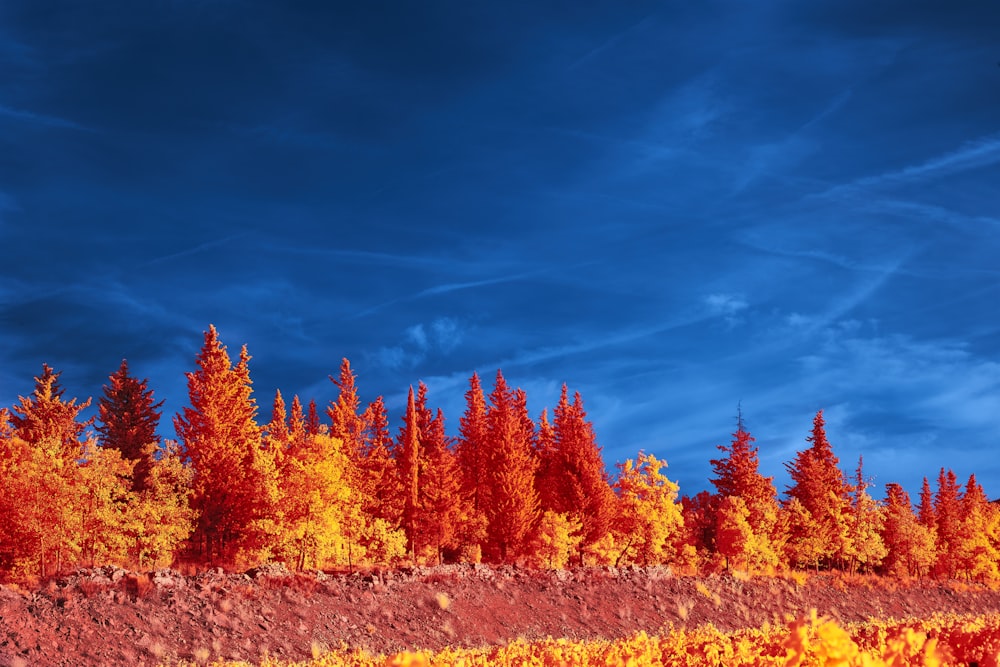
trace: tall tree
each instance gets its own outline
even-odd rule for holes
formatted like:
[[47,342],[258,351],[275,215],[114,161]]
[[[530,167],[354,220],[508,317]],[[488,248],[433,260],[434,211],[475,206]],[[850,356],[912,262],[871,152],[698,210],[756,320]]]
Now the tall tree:
[[962,489],[953,470],[941,468],[939,474],[933,501],[937,543],[937,558],[934,569],[935,575],[952,578],[956,575],[958,568],[957,556],[962,538]]
[[420,452],[420,431],[418,421],[418,414],[412,386],[410,386],[408,395],[406,412],[404,416],[404,424],[400,434],[401,465],[400,469],[403,494],[403,526],[407,539],[408,549],[412,558],[416,558],[417,525],[419,477],[421,450]]
[[263,547],[274,509],[277,491],[276,471],[261,445],[261,432],[255,420],[257,411],[249,376],[249,356],[244,345],[241,351],[239,362],[234,366],[213,325],[204,335],[204,344],[196,358],[197,370],[187,373],[190,405],[174,418],[175,428],[195,471],[192,505],[199,513],[195,538],[208,559],[219,557],[230,559],[242,552],[249,557]]
[[635,461],[629,459],[619,466],[619,474],[614,487],[621,506],[621,511],[613,532],[619,553],[618,564],[624,561],[645,565],[654,565],[670,562],[675,555],[673,551],[675,535],[681,531],[683,524],[681,507],[677,500],[679,487],[660,471],[666,466],[666,461],[657,459],[652,455],[640,453]]
[[523,554],[532,530],[540,515],[539,500],[534,484],[537,463],[526,429],[523,412],[519,410],[517,392],[509,390],[501,371],[498,370],[494,389],[490,396],[490,406],[487,414],[489,453],[486,479],[490,501],[486,509],[488,542],[486,551],[489,558],[502,562],[512,562]]
[[559,402],[554,411],[554,445],[544,460],[546,479],[542,479],[539,485],[545,492],[545,499],[552,504],[542,508],[576,517],[583,525],[583,539],[580,546],[583,550],[597,542],[608,533],[616,510],[616,499],[609,483],[600,448],[597,444],[592,424],[588,419],[579,393],[574,393],[573,402],[569,401],[567,385],[563,384]]
[[101,447],[118,450],[123,458],[135,463],[132,479],[132,489],[138,491],[143,490],[155,459],[155,454],[162,440],[157,433],[163,401],[156,402],[152,391],[148,386],[148,379],[140,380],[130,375],[127,360],[123,359],[117,372],[109,376],[109,383],[103,386],[103,395],[99,400],[99,412],[96,427]]
[[872,483],[863,475],[863,459],[860,455],[854,479],[852,498],[848,516],[849,534],[847,556],[849,570],[853,572],[860,570],[870,571],[879,566],[887,554],[887,549],[882,537],[884,517],[883,510],[867,492]]
[[472,510],[469,526],[480,526],[467,537],[469,544],[469,559],[476,563],[480,560],[487,522],[486,512],[489,505],[489,427],[486,401],[478,374],[473,373],[469,381],[469,389],[465,392],[466,408],[460,420],[459,431],[460,435],[457,446],[457,459],[462,475],[464,492],[472,500]]
[[[755,439],[746,428],[739,409],[737,417],[737,429],[729,446],[719,444],[718,449],[726,455],[721,458],[710,460],[715,476],[710,482],[716,487],[720,502],[727,497],[740,498],[747,511],[745,521],[751,532],[743,544],[746,566],[751,567],[775,567],[779,564],[781,547],[785,538],[780,528],[777,494],[772,478],[760,475],[758,449],[754,444]],[[726,509],[733,521],[743,513],[739,505],[729,504]],[[736,521],[739,531],[743,525]]]
[[360,409],[360,400],[358,396],[356,385],[356,376],[351,367],[348,359],[343,357],[338,378],[329,378],[337,387],[339,391],[337,399],[327,408],[327,413],[331,420],[330,435],[341,440],[343,444],[345,453],[356,463],[362,458],[364,451],[364,438],[367,425],[364,420],[364,416]]
[[838,466],[839,460],[834,454],[826,435],[823,411],[819,410],[815,416],[811,435],[805,439],[812,445],[798,452],[794,461],[785,465],[794,484],[786,490],[790,500],[797,500],[804,511],[810,515],[812,526],[802,528],[807,531],[815,530],[822,546],[819,559],[831,565],[834,560],[843,560],[849,548],[848,542],[849,536],[847,518],[849,507],[849,488],[844,475]]

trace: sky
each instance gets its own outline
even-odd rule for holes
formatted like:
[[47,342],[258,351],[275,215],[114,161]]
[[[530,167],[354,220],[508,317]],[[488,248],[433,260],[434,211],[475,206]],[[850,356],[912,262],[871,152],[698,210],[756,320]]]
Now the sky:
[[642,450],[667,460],[667,474],[689,495],[709,486],[716,446],[730,442],[739,408],[760,449],[761,469],[783,491],[789,481],[784,465],[804,447],[818,409],[845,473],[852,474],[860,454],[879,498],[888,482],[901,482],[915,498],[922,478],[952,467],[962,481],[974,472],[990,497],[1000,497],[1000,198],[1000,3],[832,0],[566,3],[522,2],[246,2],[179,0],[98,3],[4,0],[0,16],[0,406],[29,394],[44,362],[60,370],[67,396],[96,399],[123,357],[164,402],[161,435],[176,438],[171,418],[187,404],[186,379],[210,323],[234,356],[247,344],[256,398],[266,422],[275,390],[326,406],[338,393],[329,378],[346,356],[354,369],[363,403],[384,395],[395,430],[409,386],[423,380],[456,435],[469,377],[478,371],[488,393],[497,371],[527,392],[533,417],[557,402],[561,384],[581,393],[609,469]]

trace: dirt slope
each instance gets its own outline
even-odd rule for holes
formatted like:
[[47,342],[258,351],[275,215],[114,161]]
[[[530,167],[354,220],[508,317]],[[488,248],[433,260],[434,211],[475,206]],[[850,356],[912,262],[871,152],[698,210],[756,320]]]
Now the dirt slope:
[[812,577],[803,587],[784,579],[687,578],[670,576],[668,569],[590,569],[550,573],[517,569],[464,566],[333,576],[321,573],[293,576],[277,565],[240,574],[225,574],[218,570],[187,578],[169,570],[142,577],[111,568],[83,571],[51,582],[38,592],[0,586],[0,665],[153,665],[179,659],[231,658],[255,661],[265,654],[288,659],[308,659],[314,650],[345,645],[380,653],[420,647],[471,646],[506,642],[517,637],[617,638],[637,632],[710,623],[725,629],[756,626],[814,609],[846,622],[878,617],[924,616],[937,611],[976,613],[1000,610],[1000,592],[934,582],[906,585],[861,585],[847,588],[828,577]]

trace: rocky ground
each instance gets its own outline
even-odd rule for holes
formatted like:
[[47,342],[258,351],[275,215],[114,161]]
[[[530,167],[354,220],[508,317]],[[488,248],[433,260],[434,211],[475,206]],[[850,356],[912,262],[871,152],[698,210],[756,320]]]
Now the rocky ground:
[[651,634],[666,627],[690,627],[708,623],[724,629],[755,627],[814,609],[847,623],[873,617],[927,616],[934,612],[981,613],[1000,610],[1000,592],[976,587],[935,582],[900,583],[859,580],[849,587],[838,579],[816,575],[803,584],[784,578],[741,579],[728,576],[697,578],[671,576],[668,569],[597,568],[552,572],[459,565],[394,571],[330,575],[322,573],[292,574],[280,566],[268,566],[237,575],[215,570],[187,577],[167,569],[143,576],[112,568],[86,570],[54,580],[36,590],[0,585],[0,667],[30,665],[157,665],[181,659],[203,661],[219,657],[255,661],[264,656],[303,660],[328,647],[346,646],[381,653],[413,648],[502,644],[519,637],[618,638],[643,630]]

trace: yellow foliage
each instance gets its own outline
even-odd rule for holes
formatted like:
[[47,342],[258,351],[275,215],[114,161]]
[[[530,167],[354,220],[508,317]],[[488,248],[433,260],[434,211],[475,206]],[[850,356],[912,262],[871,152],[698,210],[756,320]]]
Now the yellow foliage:
[[[657,637],[641,632],[627,639],[579,641],[556,638],[532,643],[519,639],[505,646],[468,649],[448,648],[435,652],[424,650],[377,657],[361,651],[335,650],[302,664],[265,659],[261,667],[416,667],[533,665],[556,666],[690,667],[706,665],[793,667],[933,667],[972,663],[996,665],[1000,651],[1000,613],[974,617],[941,614],[926,619],[878,620],[844,626],[813,613],[790,622],[788,626],[766,627],[725,633],[711,626],[678,630]],[[247,663],[215,662],[215,667],[241,667]]]
[[575,553],[583,538],[581,521],[567,513],[557,513],[547,509],[543,515],[535,532],[530,551],[530,561],[531,567],[557,569],[563,569],[567,566],[571,554]]

